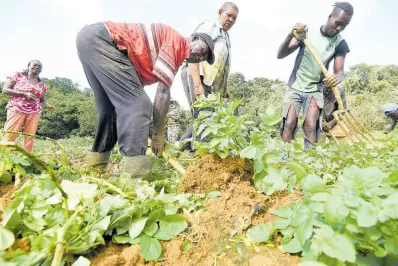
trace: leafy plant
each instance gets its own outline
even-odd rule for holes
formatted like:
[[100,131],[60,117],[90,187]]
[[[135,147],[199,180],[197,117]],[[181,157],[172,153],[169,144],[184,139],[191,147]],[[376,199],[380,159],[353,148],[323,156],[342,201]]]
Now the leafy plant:
[[[192,210],[197,207],[190,199],[191,195],[181,195],[158,193],[150,186],[144,183],[134,184],[131,190],[136,196],[131,200],[118,195],[109,194],[107,187],[102,187],[96,184],[66,181],[61,183],[68,196],[67,207],[63,205],[60,192],[51,180],[43,176],[37,176],[25,183],[17,193],[15,198],[6,210],[3,222],[4,231],[0,231],[0,236],[9,240],[2,244],[8,246],[12,240],[8,235],[10,231],[18,237],[29,237],[31,248],[29,254],[36,253],[45,258],[52,257],[54,250],[48,247],[54,246],[58,243],[64,243],[69,254],[86,254],[100,245],[105,244],[104,235],[112,235],[112,241],[119,244],[123,243],[140,244],[142,253],[146,260],[158,260],[161,256],[161,251],[159,240],[169,240],[186,229],[187,223],[182,215],[176,213],[180,210],[185,209]],[[4,260],[13,261],[28,255],[19,252],[8,254]],[[73,215],[68,219],[66,209]],[[60,257],[55,256],[58,260],[62,259],[62,253]],[[35,261],[34,265],[39,262]]]
[[367,168],[362,169],[357,166],[351,166],[344,169],[335,182],[329,184],[321,178],[315,175],[310,175],[305,178],[302,187],[304,194],[303,202],[293,204],[271,212],[279,217],[270,224],[260,225],[249,230],[248,237],[254,241],[264,242],[269,241],[276,231],[283,235],[280,249],[289,253],[296,253],[303,252],[303,261],[316,261],[331,265],[354,265],[357,261],[370,263],[372,258],[386,259],[391,260],[398,255],[396,238],[398,226],[398,217],[395,203],[398,198],[397,177],[395,172],[388,171],[384,172],[377,167]]
[[[201,208],[201,202],[206,195],[192,197],[188,194],[166,194],[163,189],[154,189],[160,184],[152,184],[142,181],[132,182],[132,179],[112,178],[105,181],[89,174],[83,176],[73,181],[63,180],[60,185],[55,177],[59,174],[65,174],[74,171],[66,165],[56,170],[36,156],[25,151],[17,145],[4,142],[0,152],[0,157],[9,160],[3,164],[9,169],[8,164],[19,165],[26,171],[25,167],[35,165],[41,169],[43,173],[39,175],[33,174],[31,178],[15,193],[15,197],[6,208],[0,229],[0,261],[12,265],[18,265],[22,262],[27,265],[59,265],[68,258],[65,253],[75,255],[87,254],[99,246],[105,244],[104,236],[108,236],[116,243],[140,244],[142,254],[147,261],[160,260],[162,251],[159,241],[168,241],[186,229],[187,223],[184,217],[178,213],[184,209],[189,212]],[[28,241],[29,250],[6,250],[14,244],[15,239],[24,239]],[[86,263],[82,257],[79,263]],[[67,195],[67,199],[62,196]]]
[[20,179],[24,177],[33,171],[33,166],[31,161],[25,156],[21,154],[15,153],[10,150],[6,148],[0,148],[0,182],[3,182],[7,183],[12,181],[14,175],[16,182],[20,183]]
[[[195,134],[198,138],[194,145],[197,150],[196,154],[199,155],[214,153],[223,158],[225,158],[230,155],[234,156],[239,154],[240,150],[246,147],[249,134],[248,126],[254,123],[254,122],[248,120],[248,115],[242,115],[238,116],[235,112],[238,106],[242,104],[243,100],[238,100],[226,103],[222,100],[220,94],[210,94],[207,98],[202,95],[192,106],[201,110],[197,119],[195,120],[194,125]],[[206,137],[210,139],[205,141]]]

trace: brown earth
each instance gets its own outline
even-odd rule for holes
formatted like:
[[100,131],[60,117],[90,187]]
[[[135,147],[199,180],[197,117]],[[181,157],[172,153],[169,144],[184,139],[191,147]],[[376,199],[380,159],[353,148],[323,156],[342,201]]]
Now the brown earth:
[[[300,259],[296,256],[292,256],[283,253],[276,248],[263,245],[255,245],[246,241],[243,232],[252,225],[271,221],[275,218],[268,211],[301,199],[301,191],[275,193],[272,197],[258,193],[251,183],[252,169],[242,158],[229,158],[222,160],[215,156],[209,155],[199,160],[187,170],[187,175],[180,183],[180,193],[204,193],[215,190],[219,190],[223,193],[220,197],[207,200],[204,204],[206,210],[196,214],[185,214],[191,225],[187,233],[173,240],[162,243],[164,260],[153,264],[158,265],[187,265],[191,266],[208,265],[245,265],[256,266],[265,265],[269,266],[276,265],[298,265]],[[98,251],[98,255],[92,258],[92,265],[102,266],[131,265],[143,265],[144,261],[139,252],[139,246],[118,246],[111,243]],[[193,243],[192,248],[185,252],[180,251],[184,239],[190,239]]]
[[14,182],[9,183],[0,185],[0,221],[1,219],[2,221],[4,212],[7,206],[12,200],[14,197],[15,192],[28,180],[31,178],[27,177],[22,179],[20,184],[16,186]]

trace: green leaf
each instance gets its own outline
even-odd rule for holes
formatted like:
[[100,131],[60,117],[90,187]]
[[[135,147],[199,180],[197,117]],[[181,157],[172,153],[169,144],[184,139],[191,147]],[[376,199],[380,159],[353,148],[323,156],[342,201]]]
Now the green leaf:
[[312,236],[313,232],[313,225],[312,221],[313,219],[313,215],[311,214],[310,213],[307,217],[307,219],[299,225],[294,235],[295,239],[296,237],[302,246],[304,246],[305,242]]
[[331,227],[327,225],[322,225],[321,227],[314,230],[315,234],[312,243],[312,247],[317,253],[321,252],[332,258],[335,258],[339,260],[344,262],[346,261],[354,263],[356,258],[356,251],[351,239],[344,235],[338,234],[340,233],[335,233]]
[[283,206],[277,210],[271,210],[270,212],[271,214],[279,216],[283,218],[290,218],[292,216],[293,212],[291,207],[287,206]]
[[273,108],[269,106],[266,111],[263,118],[264,123],[268,126],[274,126],[281,122],[282,120],[282,118],[280,114],[280,108],[278,109]]
[[240,151],[240,157],[248,159],[254,159],[256,155],[257,150],[256,147],[252,146],[249,146]]
[[20,165],[16,165],[14,169],[14,172],[20,174],[22,176],[26,176],[26,170],[22,167]]
[[2,259],[0,255],[0,265],[5,266],[18,266],[16,263],[12,262],[7,262]]
[[[122,222],[117,223],[120,224],[116,228],[117,235],[121,235],[127,232],[130,228],[132,224],[132,219],[133,218],[129,217]],[[112,229],[111,225],[108,229]]]
[[152,211],[148,218],[148,222],[156,222],[161,220],[165,218],[166,216],[166,214],[164,210],[162,209],[158,209],[153,211]]
[[69,210],[75,210],[76,206],[83,200],[93,199],[95,195],[97,192],[98,185],[94,184],[84,183],[75,183],[67,180],[63,180],[61,184],[62,187],[68,195],[68,199],[67,201]]
[[374,205],[368,202],[364,201],[361,202],[361,207],[356,211],[358,225],[361,227],[371,227],[376,225],[378,220],[378,211]]
[[220,191],[216,190],[214,191],[213,191],[206,193],[206,198],[211,199],[216,198],[221,196],[222,194]]
[[274,224],[274,228],[277,229],[285,229],[290,225],[291,219],[279,218],[277,219],[275,219],[273,223]]
[[154,237],[161,240],[169,240],[186,229],[187,225],[187,223],[185,219],[182,215],[176,214],[172,215],[170,215],[164,218],[164,219],[160,221],[159,226],[160,227],[156,234],[155,233]]
[[286,167],[293,171],[297,176],[300,180],[301,179],[307,176],[307,172],[305,168],[298,163],[293,161],[294,162],[288,162],[286,165]]
[[321,192],[319,193],[314,194],[311,198],[312,201],[319,202],[327,202],[329,198],[330,197],[332,196],[328,193],[324,192]]
[[114,235],[112,238],[112,242],[116,244],[125,244],[129,242],[130,238],[128,235]]
[[192,244],[189,240],[185,239],[182,246],[181,247],[181,251],[185,252],[192,248],[193,245]]
[[391,254],[395,255],[396,257],[398,254],[398,237],[397,235],[393,235],[395,236],[385,238],[385,247],[387,251]]
[[254,166],[256,174],[261,173],[265,168],[264,164],[261,162],[263,161],[257,160],[254,161]]
[[298,265],[301,266],[329,266],[325,264],[320,262],[310,261],[305,261],[307,262],[303,262]]
[[280,191],[286,189],[288,185],[288,180],[289,178],[285,171],[281,171],[271,166],[270,165],[267,169],[268,173],[266,176],[262,177],[261,176],[255,177],[255,186],[260,190],[269,195],[275,192],[276,191]]
[[28,219],[23,219],[23,224],[31,230],[37,232],[39,232],[43,230],[46,224],[45,220],[43,218],[40,218],[32,220]]
[[268,223],[266,224],[260,224],[250,229],[249,229],[247,234],[249,239],[250,239],[256,242],[266,242],[271,238],[275,231],[274,227],[272,223]]
[[298,253],[302,251],[302,246],[298,240],[299,239],[294,238],[287,242],[287,243],[280,246],[280,249],[285,252],[293,254]]
[[0,182],[8,183],[12,181],[12,175],[7,171],[5,170],[1,173],[0,178]]
[[41,252],[41,253],[33,251],[29,253],[18,253],[14,258],[13,256],[12,260],[16,265],[21,266],[32,266],[41,265],[41,264],[48,256],[49,255],[45,252]]
[[11,158],[14,164],[19,164],[23,166],[30,166],[30,162],[29,162],[23,158],[18,156],[11,156]]
[[361,198],[355,195],[349,194],[344,196],[344,202],[346,205],[347,206],[351,208],[358,208],[360,205],[360,200]]
[[14,233],[0,226],[0,250],[2,251],[7,249],[12,246],[15,240],[15,238]]
[[65,211],[59,204],[58,206],[54,208],[47,213],[45,217],[45,220],[46,224],[50,227],[63,224],[66,219],[66,216]]
[[133,222],[129,230],[129,235],[131,240],[135,239],[138,235],[139,236],[145,227],[146,223],[148,219],[149,218],[146,218],[136,221]]
[[131,218],[133,216],[137,218],[139,218],[142,216],[142,212],[140,208],[136,207],[128,207],[128,208],[118,211],[112,214],[110,227],[114,228],[117,227],[127,219]]
[[314,193],[324,192],[328,192],[328,189],[323,179],[317,176],[313,175],[310,175],[306,177],[303,183],[302,188],[305,192]]
[[12,208],[11,205],[9,205],[6,210],[3,220],[3,226],[7,228],[12,230],[20,225],[22,221],[21,219],[21,215],[17,212],[17,210]]
[[327,221],[332,224],[334,224],[340,222],[344,219],[349,215],[349,211],[342,200],[338,197],[330,197],[328,201],[325,203],[324,212],[324,216],[326,220]]
[[112,216],[108,215],[98,222],[93,226],[93,230],[97,229],[105,231],[107,230],[110,224],[111,217]]
[[268,152],[263,155],[262,160],[265,164],[273,164],[279,162],[281,159],[281,157],[279,153],[275,152]]
[[81,256],[71,265],[74,266],[90,266],[91,262],[86,258],[82,256]]
[[42,217],[46,214],[48,213],[49,207],[45,201],[36,201],[31,207],[31,212],[32,216],[34,219],[38,219]]
[[143,232],[149,236],[153,236],[158,230],[159,227],[158,226],[157,222],[153,222],[149,224],[147,222],[147,224],[144,229]]
[[158,240],[152,237],[150,237],[144,234],[140,238],[140,245],[141,253],[146,261],[154,261],[158,260],[161,256],[162,252],[162,248]]

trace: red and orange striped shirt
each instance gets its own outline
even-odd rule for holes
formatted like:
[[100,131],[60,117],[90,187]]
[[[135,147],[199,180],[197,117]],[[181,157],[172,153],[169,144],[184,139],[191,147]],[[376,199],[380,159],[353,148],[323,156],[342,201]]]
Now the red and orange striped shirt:
[[131,61],[136,68],[143,85],[149,85],[157,82],[161,80],[170,88],[178,69],[182,64],[185,59],[189,57],[190,53],[190,48],[189,41],[175,30],[169,26],[164,24],[148,24],[128,23],[104,22],[105,25],[111,37],[115,42],[119,50],[127,50],[128,56]]

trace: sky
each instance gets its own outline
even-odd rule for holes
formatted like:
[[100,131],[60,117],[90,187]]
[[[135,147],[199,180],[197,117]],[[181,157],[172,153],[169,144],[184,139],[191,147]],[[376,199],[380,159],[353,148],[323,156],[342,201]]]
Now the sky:
[[[166,23],[185,36],[189,36],[201,21],[218,19],[218,10],[224,1],[212,0],[80,0],[0,0],[0,21],[2,36],[0,44],[0,80],[4,80],[7,74],[24,69],[30,60],[39,59],[43,64],[42,76],[47,78],[66,77],[76,82],[83,88],[89,86],[77,55],[75,43],[77,33],[84,25],[102,21],[149,23]],[[335,1],[327,0],[274,0],[234,0],[241,10],[236,23],[229,33],[232,45],[232,61],[231,72],[242,72],[247,79],[258,77],[287,80],[293,66],[295,54],[281,60],[276,59],[277,49],[296,22],[308,24],[309,28],[318,28],[325,23]],[[388,64],[398,64],[398,35],[395,30],[398,23],[398,0],[351,0],[355,13],[350,24],[342,34],[347,41],[351,51],[347,56],[346,69],[355,64],[362,63],[383,65]],[[188,107],[182,88],[180,75],[177,74],[171,89],[172,97],[176,99],[186,108]],[[148,94],[153,98],[157,85],[147,87]]]

